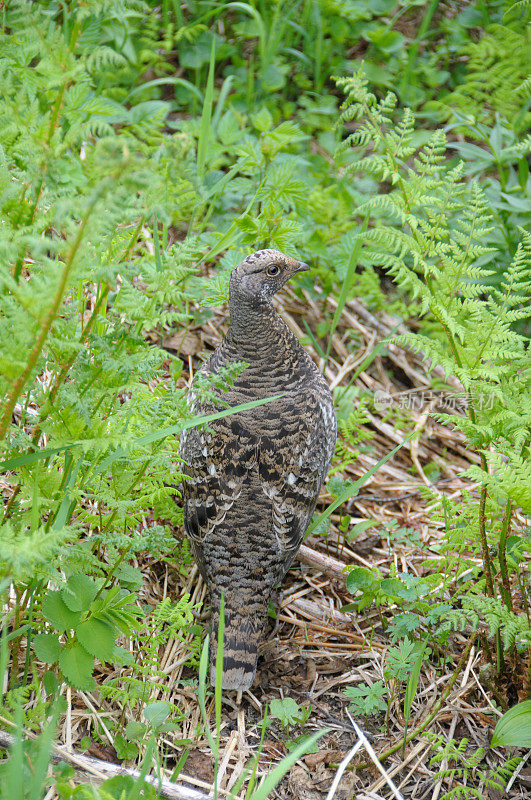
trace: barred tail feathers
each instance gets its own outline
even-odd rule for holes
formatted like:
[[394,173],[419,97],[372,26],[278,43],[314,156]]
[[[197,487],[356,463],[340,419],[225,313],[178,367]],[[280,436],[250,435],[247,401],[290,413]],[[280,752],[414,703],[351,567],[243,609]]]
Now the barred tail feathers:
[[[225,613],[225,625],[223,641],[223,660],[222,689],[244,691],[251,687],[256,673],[258,654],[258,647],[261,637],[263,624],[259,614],[260,624],[256,624],[255,620],[228,609]],[[219,615],[213,613],[211,625],[210,650],[210,677],[211,685],[215,686],[216,670],[216,662]]]

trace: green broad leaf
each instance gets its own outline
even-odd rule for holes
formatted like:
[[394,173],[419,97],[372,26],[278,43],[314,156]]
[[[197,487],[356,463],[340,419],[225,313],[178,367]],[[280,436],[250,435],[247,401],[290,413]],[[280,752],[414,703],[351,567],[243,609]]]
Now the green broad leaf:
[[38,659],[46,663],[54,664],[58,660],[61,650],[61,645],[58,636],[51,634],[38,634],[33,637],[33,648]]
[[359,714],[370,715],[378,713],[386,710],[387,704],[384,699],[387,693],[387,688],[383,681],[376,681],[370,685],[363,683],[355,687],[347,687],[344,692],[345,696],[351,699],[350,708]]
[[171,707],[169,703],[165,701],[158,701],[146,705],[143,712],[144,716],[153,728],[157,729],[163,724],[168,717],[171,711]]
[[348,613],[357,612],[358,610],[358,603],[350,603],[343,605],[339,610],[343,613]]
[[[371,0],[370,4],[366,4],[370,7],[370,13],[374,16],[382,16],[391,13],[396,6],[395,0]],[[424,5],[425,0],[422,0],[421,4]]]
[[272,63],[259,70],[259,73],[264,89],[268,91],[276,91],[280,89],[284,86],[286,80],[284,71],[276,64]]
[[62,591],[52,591],[47,594],[43,602],[42,611],[44,616],[60,634],[68,629],[73,629],[79,624],[81,617],[81,613],[72,611],[66,604],[62,596]]
[[273,118],[270,112],[265,105],[257,113],[252,116],[251,120],[255,129],[262,133],[269,131],[273,126]]
[[109,623],[97,618],[91,617],[76,627],[76,634],[77,638],[86,651],[101,661],[112,661],[114,657],[114,645],[117,634],[116,629],[112,627]]
[[147,731],[147,726],[143,723],[133,720],[126,725],[125,731],[125,735],[128,740],[131,741],[139,740],[143,738]]
[[119,759],[134,759],[138,754],[138,746],[132,742],[128,742],[122,734],[118,733],[114,739],[114,746]]
[[300,713],[300,708],[296,701],[289,697],[281,699],[276,698],[271,701],[270,708],[270,712],[271,716],[277,717],[284,726],[295,724],[298,720]]
[[[146,788],[145,782],[134,778],[130,775],[116,775],[105,780],[100,787],[100,795],[107,800],[107,798],[124,798],[141,797],[140,792],[142,788]],[[86,800],[89,795],[80,795],[80,800]],[[144,792],[144,798],[150,796]],[[147,786],[148,790],[151,787]]]
[[327,485],[327,489],[330,494],[334,497],[339,496],[346,487],[346,483],[343,477],[339,475],[332,475],[328,480]]
[[74,641],[62,649],[59,659],[59,665],[67,682],[74,688],[83,691],[91,691],[97,686],[92,676],[94,665],[94,657],[88,653],[79,642]]
[[56,675],[50,670],[43,674],[43,685],[45,690],[48,695],[56,694],[59,688],[59,683]]
[[366,530],[378,524],[376,520],[370,519],[368,520],[364,520],[360,522],[353,525],[350,529],[347,535],[347,540],[351,541]]
[[195,69],[199,69],[205,64],[209,63],[211,51],[211,46],[214,39],[210,31],[204,30],[196,37],[192,43],[183,43],[183,47],[180,49],[179,62],[181,66]]
[[491,747],[505,746],[512,746],[524,748],[531,748],[531,700],[526,700],[509,709],[497,723],[490,744]]
[[[393,597],[404,598],[407,589],[398,578],[389,578],[381,580],[380,589],[388,596]],[[407,597],[404,599],[414,599],[414,594],[413,597]]]
[[169,112],[171,107],[169,102],[158,100],[152,100],[139,103],[132,107],[128,114],[130,122],[137,124],[148,121],[157,115],[164,119]]
[[354,593],[359,590],[364,590],[370,588],[373,584],[375,579],[371,571],[362,567],[355,567],[352,571],[348,573],[346,580],[346,585],[349,592]]
[[404,36],[400,32],[388,30],[385,26],[379,26],[377,29],[367,33],[365,38],[372,42],[383,52],[389,54],[403,49],[405,40]]
[[71,611],[76,612],[87,612],[97,593],[98,589],[96,582],[88,576],[83,574],[77,574],[69,577],[65,588],[61,592],[62,599]]

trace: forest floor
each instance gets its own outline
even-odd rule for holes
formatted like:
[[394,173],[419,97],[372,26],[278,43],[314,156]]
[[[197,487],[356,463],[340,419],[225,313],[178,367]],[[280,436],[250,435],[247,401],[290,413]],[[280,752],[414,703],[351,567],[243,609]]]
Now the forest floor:
[[[398,324],[384,312],[373,316],[359,301],[347,302],[333,337],[325,375],[332,388],[340,387],[336,397],[340,417],[354,407],[356,393],[368,391],[379,398],[363,427],[370,436],[355,449],[353,461],[341,470],[344,478],[355,481],[414,430],[417,434],[367,481],[359,494],[338,510],[351,516],[349,526],[370,519],[374,523],[349,542],[338,529],[342,516],[333,513],[327,536],[309,536],[282,587],[279,613],[263,643],[255,684],[239,699],[234,692],[223,698],[220,764],[217,777],[218,797],[226,798],[259,748],[258,776],[265,775],[286,753],[286,739],[327,729],[317,747],[293,766],[273,795],[296,800],[322,800],[329,791],[339,766],[358,739],[351,720],[361,727],[378,756],[395,749],[383,762],[386,776],[379,773],[363,747],[351,761],[333,795],[338,798],[435,800],[462,782],[456,778],[433,779],[435,774],[449,765],[429,763],[436,750],[426,734],[440,736],[442,741],[468,739],[464,756],[487,750],[477,766],[469,768],[465,781],[470,789],[481,787],[484,775],[504,762],[503,752],[488,749],[493,728],[501,713],[488,686],[488,676],[479,651],[467,634],[456,632],[449,638],[444,666],[423,665],[412,705],[408,733],[420,729],[402,749],[405,734],[404,703],[405,684],[387,676],[385,656],[394,644],[385,629],[399,607],[379,609],[372,605],[358,613],[343,613],[341,608],[354,600],[346,588],[345,567],[377,568],[387,578],[393,564],[398,572],[418,576],[431,569],[426,559],[438,561],[443,522],[434,511],[439,493],[455,500],[478,488],[461,475],[475,457],[466,447],[463,436],[430,416],[431,411],[460,412],[459,384],[435,369],[430,376],[421,356],[389,343],[361,372],[369,354]],[[150,700],[168,700],[182,711],[181,731],[164,736],[159,744],[164,755],[177,762],[186,744],[190,751],[178,781],[208,795],[214,779],[214,759],[205,736],[198,737],[201,719],[186,642],[171,641],[159,657],[167,685],[165,691],[152,689]],[[188,592],[194,604],[205,600],[205,588],[194,564],[185,575],[170,562],[146,558],[139,564],[144,574],[143,602],[153,606],[168,596],[174,601]],[[162,344],[180,355],[187,367],[180,380],[186,382],[227,330],[227,314],[220,310],[206,323],[195,328],[170,331]],[[94,723],[123,713],[112,701],[72,691],[70,712],[63,730],[63,742],[74,746]],[[279,312],[299,339],[335,312],[334,297],[300,299],[288,288],[279,301]],[[387,712],[362,716],[349,709],[345,688],[379,682],[394,695]],[[290,698],[310,713],[304,724],[285,727],[270,716],[260,750],[264,714],[274,698]],[[531,798],[531,766],[526,760],[504,796],[514,798]],[[118,760],[109,734],[109,746],[93,745],[88,753],[113,763]],[[484,787],[474,797],[501,798],[501,792]],[[323,353],[310,343],[309,349],[319,367],[324,368]],[[318,509],[335,499],[324,486]],[[103,683],[120,673],[103,670],[95,679]],[[433,391],[434,378],[446,386],[446,391]],[[214,726],[213,697],[206,703]],[[205,608],[199,619],[205,625],[209,615]],[[182,542],[183,530],[175,530],[175,537]]]

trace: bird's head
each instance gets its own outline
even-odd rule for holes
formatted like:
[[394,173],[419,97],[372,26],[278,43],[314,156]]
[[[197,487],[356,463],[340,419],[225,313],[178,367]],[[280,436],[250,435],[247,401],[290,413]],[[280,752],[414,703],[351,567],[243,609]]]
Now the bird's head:
[[270,302],[275,293],[281,289],[284,284],[298,272],[309,269],[307,264],[274,249],[264,249],[247,256],[232,272],[230,278],[230,291],[231,297],[245,298],[254,303]]

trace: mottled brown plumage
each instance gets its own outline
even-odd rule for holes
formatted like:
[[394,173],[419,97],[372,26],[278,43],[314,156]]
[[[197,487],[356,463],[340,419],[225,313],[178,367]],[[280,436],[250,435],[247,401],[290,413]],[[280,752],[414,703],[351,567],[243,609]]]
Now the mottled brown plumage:
[[[190,429],[181,438],[181,451],[190,479],[184,483],[184,527],[192,542],[199,567],[208,587],[212,606],[211,637],[211,678],[213,682],[221,594],[225,596],[225,619],[223,689],[245,690],[251,686],[256,671],[257,653],[272,592],[288,570],[301,543],[331,461],[336,438],[336,423],[331,392],[312,360],[272,307],[272,297],[289,279],[308,266],[275,250],[261,250],[244,259],[232,272],[230,280],[230,327],[227,335],[201,371],[206,377],[239,360],[249,364],[227,391],[215,390],[230,406],[283,393],[281,399],[211,422],[208,427]],[[218,409],[210,402],[192,394],[192,407],[196,413],[208,414]]]

